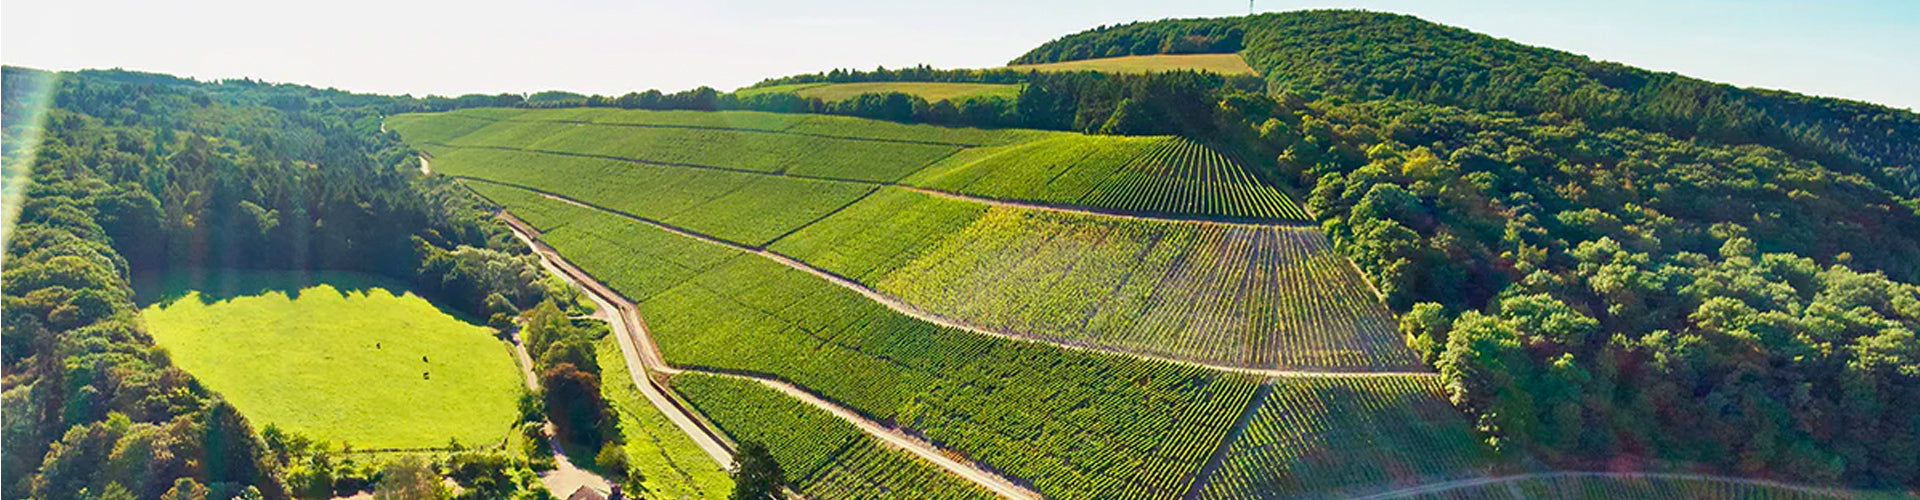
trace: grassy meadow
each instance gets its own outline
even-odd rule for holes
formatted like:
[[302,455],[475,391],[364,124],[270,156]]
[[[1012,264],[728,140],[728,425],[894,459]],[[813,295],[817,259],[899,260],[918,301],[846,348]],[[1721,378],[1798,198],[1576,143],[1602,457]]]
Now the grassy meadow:
[[348,443],[359,449],[445,447],[454,439],[465,445],[497,444],[510,433],[523,383],[509,349],[486,328],[458,319],[392,281],[355,273],[222,272],[215,274],[179,274],[158,278],[158,293],[144,293],[142,317],[156,342],[167,349],[175,362],[233,403],[258,426],[273,425],[323,440]]

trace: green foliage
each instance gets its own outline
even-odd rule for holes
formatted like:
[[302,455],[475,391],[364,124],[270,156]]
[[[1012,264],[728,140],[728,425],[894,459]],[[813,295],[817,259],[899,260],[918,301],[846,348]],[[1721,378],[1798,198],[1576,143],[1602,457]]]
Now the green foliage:
[[737,462],[735,498],[741,498],[742,492],[765,491],[763,486],[788,483],[813,499],[861,498],[984,499],[996,497],[989,492],[863,433],[849,422],[751,380],[689,373],[674,376],[671,386],[740,445],[735,457]]
[[442,479],[429,463],[418,457],[409,456],[397,459],[382,470],[373,495],[375,500],[445,500],[451,496],[442,483]]
[[[692,439],[648,401],[636,386],[624,363],[608,363],[601,379],[603,397],[618,416],[625,443],[621,448],[626,458],[628,474],[625,489],[631,495],[647,494],[668,498],[714,498],[724,495],[731,487],[727,472],[712,460]],[[598,354],[605,359],[621,359],[621,350],[615,338],[608,335],[597,342]]]
[[1420,375],[1272,379],[1264,389],[1245,428],[1227,447],[1219,470],[1207,479],[1198,493],[1199,498],[1292,498],[1306,496],[1341,496],[1338,492],[1354,493],[1408,487],[1484,471],[1493,464],[1491,452],[1475,441],[1464,419],[1446,403],[1438,378]]
[[783,486],[784,481],[782,469],[764,446],[756,442],[749,441],[741,444],[735,459],[740,468],[734,472],[735,486],[730,498],[734,500],[770,500],[784,497]]

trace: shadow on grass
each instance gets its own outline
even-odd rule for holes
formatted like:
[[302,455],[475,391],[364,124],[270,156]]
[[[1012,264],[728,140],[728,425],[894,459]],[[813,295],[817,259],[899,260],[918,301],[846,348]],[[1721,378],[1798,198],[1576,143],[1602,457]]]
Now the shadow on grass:
[[380,275],[349,271],[216,269],[196,268],[170,270],[165,272],[136,274],[132,280],[136,306],[143,309],[153,305],[166,306],[192,295],[204,304],[214,304],[239,298],[279,293],[297,301],[304,293],[319,293],[318,286],[329,286],[342,297],[363,296],[379,289],[400,297],[409,295],[424,298],[441,312],[468,324],[485,325],[482,321],[462,311],[446,307],[430,296],[413,291],[407,283]]

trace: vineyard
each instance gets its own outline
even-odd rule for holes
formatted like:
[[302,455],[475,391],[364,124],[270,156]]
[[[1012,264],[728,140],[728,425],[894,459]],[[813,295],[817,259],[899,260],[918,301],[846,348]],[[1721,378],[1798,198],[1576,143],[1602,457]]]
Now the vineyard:
[[1401,339],[1390,312],[1316,228],[1204,224],[1125,219],[982,205],[907,191],[885,190],[775,243],[771,249],[857,281],[939,315],[1018,335],[1231,366],[1342,371],[1417,370],[1421,365]]
[[1276,379],[1237,439],[1231,443],[1217,471],[1203,481],[1200,499],[1293,498],[1307,496],[1328,496],[1335,492],[1376,491],[1453,478],[1487,469],[1492,463],[1490,452],[1478,441],[1465,417],[1449,405],[1435,376],[1410,375],[1327,378]]
[[785,471],[788,482],[810,498],[823,499],[898,498],[909,499],[992,499],[996,496],[865,434],[846,421],[750,380],[685,372],[671,379],[671,386],[736,442],[752,441],[763,443]]
[[[1268,414],[1295,404],[1342,405],[1315,400],[1273,402],[1297,383],[981,335],[925,322],[776,259],[664,229],[639,219],[785,255],[950,318],[1046,340],[1239,366],[1354,371],[1398,370],[1418,366],[1377,297],[1313,227],[1124,218],[991,204],[862,180],[806,179],[768,161],[726,159],[717,145],[713,165],[694,166],[631,161],[653,153],[631,145],[572,146],[550,137],[573,127],[640,134],[714,134],[706,125],[585,125],[640,114],[571,111],[486,115],[494,124],[454,137],[434,160],[435,171],[465,177],[467,185],[542,231],[541,239],[634,302],[667,362],[687,369],[759,374],[785,380],[877,421],[892,422],[946,450],[1017,479],[1050,498],[1181,498],[1195,492],[1196,481],[1225,443],[1244,444],[1230,435],[1250,407],[1262,408],[1252,430],[1294,413]],[[1046,177],[1056,189],[1002,195],[1057,197],[1075,185],[1076,199],[1108,199],[1116,210],[1145,210],[1123,202],[1125,189],[1186,190],[1152,199],[1158,211],[1275,218],[1292,203],[1200,145],[1173,138],[1132,139],[1051,133],[1014,134],[900,125],[841,117],[810,117],[782,124],[781,132],[730,132],[839,142],[807,127],[894,137],[864,142],[958,151],[904,182],[977,176],[967,190]],[[796,440],[777,452],[806,489],[863,492],[892,488],[883,470],[931,467],[904,455],[860,452],[843,443]],[[674,386],[735,437],[776,429],[824,427],[798,421],[742,426],[779,419],[759,414],[732,389],[700,396],[677,378]],[[1256,446],[1224,462],[1243,481],[1258,481],[1270,447]],[[1015,164],[1016,150],[1038,144],[1078,151],[1070,162]],[[1342,417],[1373,422],[1367,413],[1393,410],[1347,403]],[[1298,489],[1346,486],[1334,481]]]
[[736,93],[743,97],[773,93],[790,93],[801,97],[826,101],[837,101],[868,94],[902,93],[919,97],[930,102],[980,97],[1017,98],[1020,86],[1013,84],[923,82],[861,82],[859,83],[798,84],[742,89]]
[[895,312],[852,291],[760,256],[698,241],[602,212],[566,209],[561,201],[532,196],[495,199],[535,206],[557,229],[542,237],[584,269],[640,303],[640,311],[668,362],[681,367],[762,373],[788,380],[877,420],[898,422],[936,443],[1033,484],[1041,493],[1058,498],[1175,498],[1184,493],[1204,460],[1217,446],[1259,383],[1255,378],[988,337],[940,327]]
[[1254,177],[1246,168],[1201,144],[1183,138],[1063,135],[1015,145],[979,149],[950,157],[903,180],[906,184],[991,198],[1027,200],[1134,213],[1258,220],[1308,220],[1306,213],[1281,192]]
[[1552,498],[1574,500],[1597,500],[1627,498],[1696,498],[1774,500],[1824,500],[1874,497],[1868,494],[1813,492],[1777,486],[1713,479],[1702,479],[1665,476],[1616,477],[1577,473],[1567,473],[1504,480],[1440,492],[1400,497],[1417,500],[1509,500],[1531,498]]
[[1113,73],[1141,73],[1175,71],[1194,71],[1211,72],[1226,75],[1251,75],[1257,73],[1240,55],[1231,53],[1216,54],[1157,54],[1087,59],[1039,64],[1010,65],[1010,69],[1047,72],[1090,71]]

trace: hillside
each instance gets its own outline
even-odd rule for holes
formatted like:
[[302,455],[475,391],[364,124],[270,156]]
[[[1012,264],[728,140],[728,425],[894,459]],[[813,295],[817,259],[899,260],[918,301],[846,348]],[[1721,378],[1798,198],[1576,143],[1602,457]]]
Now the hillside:
[[1675,136],[1738,144],[1766,144],[1834,167],[1888,182],[1887,188],[1920,197],[1920,141],[1920,114],[1866,103],[1718,84],[1671,73],[1658,73],[1550,49],[1529,46],[1408,16],[1358,11],[1297,11],[1235,18],[1174,20],[1128,24],[1089,31],[1053,40],[1015,59],[1012,64],[1054,63],[1101,57],[1105,54],[1181,53],[1175,40],[1202,39],[1213,42],[1186,52],[1238,52],[1276,88],[1311,96],[1339,95],[1357,99],[1402,98],[1479,110],[1534,114],[1550,112],[1583,120],[1598,128],[1627,126]]
[[1181,39],[1213,40],[1210,51],[1239,53],[1269,82],[1271,102],[1236,116],[1293,181],[1334,242],[1384,293],[1410,343],[1441,372],[1451,397],[1500,448],[1530,450],[1556,466],[1578,469],[1641,461],[1700,464],[1736,474],[1882,487],[1913,484],[1920,469],[1920,419],[1891,409],[1919,399],[1920,347],[1910,332],[1920,325],[1919,210],[1913,176],[1920,115],[1862,103],[1735,87],[1606,63],[1391,14],[1344,11],[1306,11],[1233,18],[1169,20],[1100,28],[1049,42],[1013,62],[1034,63],[1081,59]]

